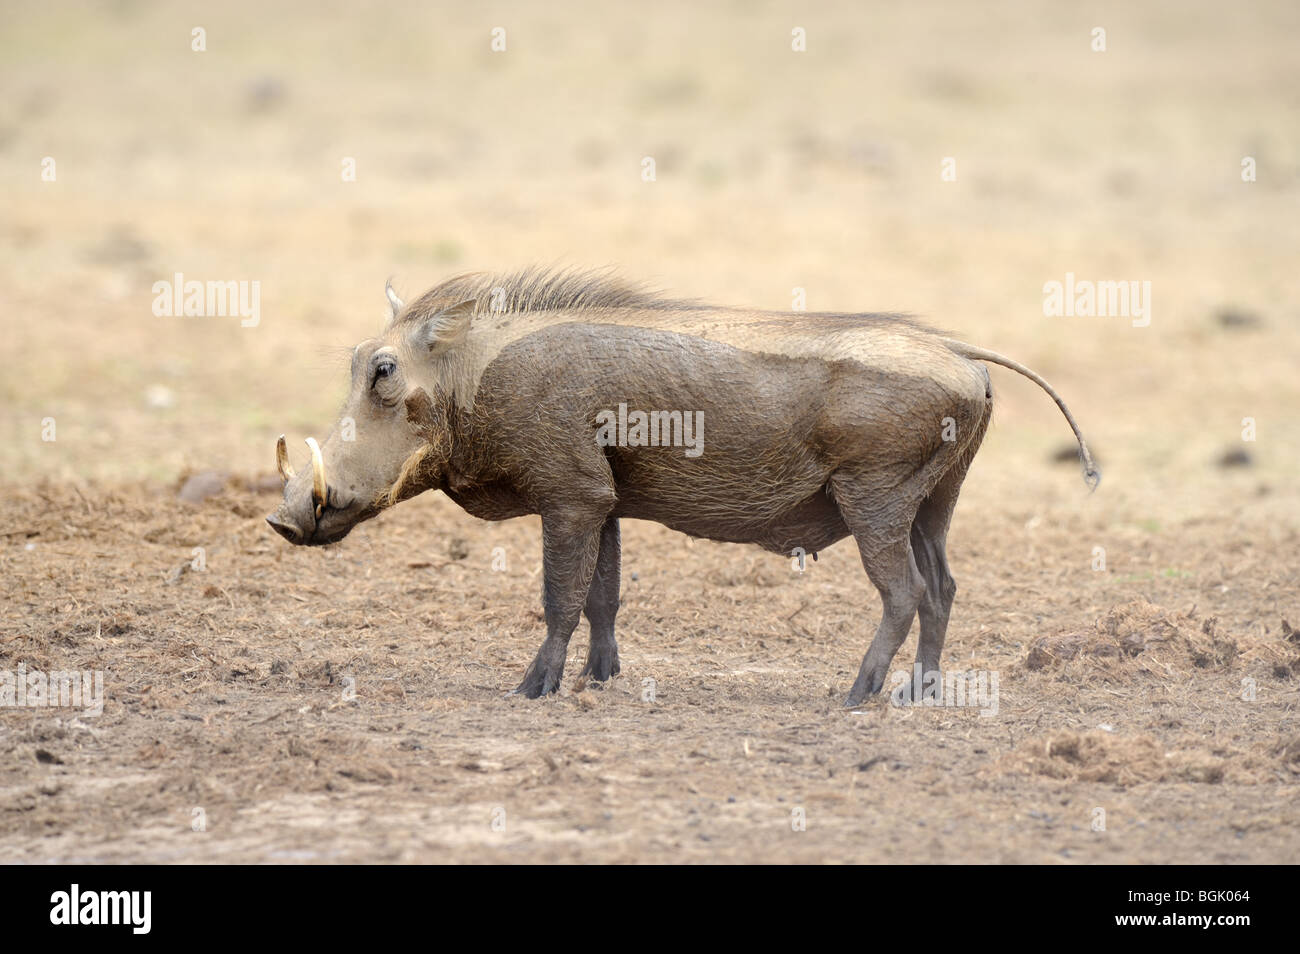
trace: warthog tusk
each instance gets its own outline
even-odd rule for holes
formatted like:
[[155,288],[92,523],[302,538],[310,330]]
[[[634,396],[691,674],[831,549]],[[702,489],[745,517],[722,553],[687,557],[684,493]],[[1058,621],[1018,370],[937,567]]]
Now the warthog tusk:
[[288,459],[285,437],[282,433],[278,439],[276,447],[276,453],[277,467],[280,475],[286,483],[294,477],[295,472]]
[[316,506],[316,517],[320,517],[327,498],[327,485],[324,465],[321,451],[315,439],[308,436],[305,440],[311,452],[313,483],[312,491],[313,495],[313,500]]

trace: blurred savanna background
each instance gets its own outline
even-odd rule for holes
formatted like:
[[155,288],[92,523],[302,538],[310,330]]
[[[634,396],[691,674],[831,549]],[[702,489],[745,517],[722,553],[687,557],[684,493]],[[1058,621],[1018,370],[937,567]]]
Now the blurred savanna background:
[[[407,298],[456,273],[530,265],[607,266],[678,296],[786,311],[802,289],[809,311],[902,311],[1039,370],[1069,402],[1104,469],[1100,490],[1087,494],[1062,416],[1032,383],[992,368],[997,410],[957,511],[950,553],[961,591],[950,638],[961,658],[1018,661],[1031,637],[1081,625],[1134,597],[1217,613],[1243,638],[1277,639],[1281,616],[1297,620],[1295,553],[1300,536],[1300,6],[1293,2],[907,3],[822,2],[505,3],[5,2],[0,51],[0,487],[28,502],[9,513],[7,548],[91,536],[105,494],[116,519],[194,513],[208,534],[237,529],[248,550],[308,576],[332,557],[286,550],[258,522],[275,495],[224,511],[174,511],[176,490],[192,474],[217,471],[248,491],[274,472],[273,440],[284,431],[300,467],[305,436],[327,434],[345,392],[349,349],[382,325],[386,278]],[[879,609],[848,543],[820,565],[838,589],[819,600],[858,600],[864,616],[800,659],[830,686],[846,690]],[[156,317],[153,284],[180,273],[189,281],[258,281],[261,319]],[[1150,282],[1150,319],[1045,316],[1044,283],[1075,279]],[[362,529],[338,553],[384,553],[385,526],[443,554],[443,530],[492,534],[430,494]],[[490,662],[506,689],[541,635],[531,616],[509,627],[510,653]],[[212,632],[247,632],[239,590],[222,585]],[[683,538],[647,527],[628,541],[660,555],[668,579]],[[14,602],[12,629],[54,639],[32,582],[25,612]],[[1256,860],[1299,838],[1293,824],[1252,829]],[[757,552],[715,547],[710,559],[749,581]],[[32,536],[32,513],[59,500],[88,528],[73,534],[61,515]],[[535,598],[536,581],[525,576],[512,596],[483,585],[482,605]],[[166,571],[161,550],[132,549],[156,590]],[[17,592],[33,558],[9,556],[3,586]],[[93,578],[71,612],[95,632]],[[139,584],[127,573],[106,603],[119,613]],[[182,559],[202,538],[160,533]],[[1172,855],[1094,856],[1197,860],[1195,838]],[[659,665],[693,668],[689,642]],[[126,522],[101,547],[135,547]],[[517,541],[536,557],[535,526],[525,521]],[[627,622],[636,660],[637,602],[629,596]],[[442,679],[420,689],[421,700],[452,692]],[[984,814],[1018,811],[1011,794]],[[1019,859],[1037,859],[1041,843],[1029,838]],[[251,570],[226,562],[232,581]]]
[[[8,480],[171,479],[188,468],[270,469],[274,436],[326,432],[346,386],[345,352],[382,322],[387,277],[408,297],[454,273],[532,264],[607,265],[676,294],[787,311],[800,287],[810,310],[901,310],[1036,367],[1068,398],[1106,465],[1105,498],[1219,508],[1242,491],[1238,475],[1212,466],[1225,451],[1247,450],[1257,474],[1283,492],[1297,460],[1300,187],[1300,10],[1293,4],[855,4],[387,4],[367,11],[321,3],[189,5],[125,1],[88,4],[9,3],[0,43],[0,139],[4,417],[0,442]],[[1000,407],[970,490],[1012,473],[1028,493],[1078,489],[1041,464],[1069,435],[1033,385],[995,371]],[[1152,322],[1143,329],[1122,318],[1044,317],[1043,285],[1070,272],[1080,279],[1151,281]],[[261,322],[154,317],[152,285],[179,272],[188,280],[260,282]],[[1258,441],[1242,447],[1242,418],[1256,419]],[[57,443],[40,441],[45,416],[57,419]],[[1255,159],[1256,181],[1242,181],[1243,158]],[[1104,28],[1105,52],[1094,52],[1093,28]],[[955,182],[942,178],[943,159],[954,159]]]

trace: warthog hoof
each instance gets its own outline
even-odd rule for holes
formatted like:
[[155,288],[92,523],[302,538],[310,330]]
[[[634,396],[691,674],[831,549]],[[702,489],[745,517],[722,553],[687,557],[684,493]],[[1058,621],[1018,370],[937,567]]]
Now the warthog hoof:
[[508,694],[513,695],[522,695],[532,700],[557,691],[560,685],[563,668],[540,665],[536,659],[526,672],[520,684]]
[[884,684],[886,676],[886,666],[861,672],[850,691],[844,703],[844,708],[854,708],[863,704],[867,698],[876,694],[880,691]]
[[603,682],[620,673],[621,669],[616,645],[611,644],[592,647],[589,651],[588,658],[579,678],[588,678],[594,682]]

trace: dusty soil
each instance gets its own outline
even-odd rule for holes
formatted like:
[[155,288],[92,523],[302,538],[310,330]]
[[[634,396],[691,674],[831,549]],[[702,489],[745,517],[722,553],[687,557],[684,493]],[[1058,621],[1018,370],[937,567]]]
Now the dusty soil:
[[[1281,620],[1295,615],[1297,533],[1260,527],[1225,557],[1217,526],[1194,522],[1134,538],[1131,566],[1095,573],[1075,541],[1103,534],[1097,520],[1073,516],[1053,525],[966,512],[954,540],[955,571],[964,588],[947,652],[951,665],[999,672],[997,715],[969,708],[895,707],[883,698],[854,712],[840,708],[878,611],[851,546],[837,544],[799,574],[788,561],[740,548],[695,542],[650,524],[628,524],[620,640],[624,673],[603,688],[576,686],[586,633],[576,633],[565,691],[538,703],[507,696],[540,639],[536,521],[482,525],[442,498],[420,497],[323,552],[283,547],[260,520],[275,498],[235,489],[195,507],[137,489],[65,495],[54,487],[13,497],[3,510],[5,600],[0,666],[105,670],[108,704],[99,718],[53,709],[0,711],[0,754],[8,768],[0,798],[4,858],[25,861],[716,861],[1219,862],[1295,860],[1300,849],[1300,732],[1296,720],[1300,640]],[[192,548],[204,547],[206,570],[194,570]]]
[[[0,31],[0,323],[0,671],[103,669],[108,702],[98,718],[63,709],[0,708],[0,861],[585,861],[1292,862],[1300,857],[1300,537],[1299,216],[1300,8],[1284,0],[1235,8],[1184,2],[1047,7],[1028,3],[896,7],[657,4],[653,11],[569,1],[549,6],[395,4],[360,21],[304,4],[24,6]],[[620,677],[605,687],[577,686],[587,629],[575,633],[564,691],[540,702],[506,696],[541,640],[538,522],[479,523],[436,495],[411,500],[327,550],[295,551],[266,528],[274,437],[323,436],[342,397],[348,350],[381,320],[385,277],[409,296],[457,271],[538,263],[615,264],[676,294],[785,310],[801,288],[811,310],[905,310],[1037,368],[1065,395],[1099,454],[1106,478],[1089,496],[1067,451],[1068,429],[1033,385],[994,369],[997,411],[958,508],[949,552],[959,587],[945,661],[999,674],[997,715],[956,707],[840,706],[878,619],[879,602],[848,542],[796,573],[788,560],[632,523],[625,527]],[[151,284],[179,273],[200,280],[260,280],[261,323],[155,317]],[[1152,322],[1044,316],[1042,286],[1065,277],[1152,282]],[[215,471],[220,493],[191,504],[176,496],[188,476]],[[790,51],[791,27],[807,29],[807,52]],[[1108,29],[1107,52],[1088,48],[1095,25]],[[507,52],[489,50],[496,25],[507,27]],[[206,28],[207,52],[190,50],[193,27]],[[340,180],[342,158],[356,158],[357,181]],[[957,180],[940,179],[943,158],[956,157]]]

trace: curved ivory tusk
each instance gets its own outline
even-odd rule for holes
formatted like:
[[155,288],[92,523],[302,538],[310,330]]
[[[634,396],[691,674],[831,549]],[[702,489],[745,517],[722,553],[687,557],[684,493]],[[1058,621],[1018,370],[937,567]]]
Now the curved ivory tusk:
[[316,505],[316,515],[319,517],[327,498],[327,485],[324,465],[321,451],[315,439],[310,437],[305,439],[311,453],[313,484],[312,490],[313,500]]
[[286,483],[295,476],[295,471],[289,462],[284,434],[279,436],[276,447],[276,453],[277,467],[280,475]]

